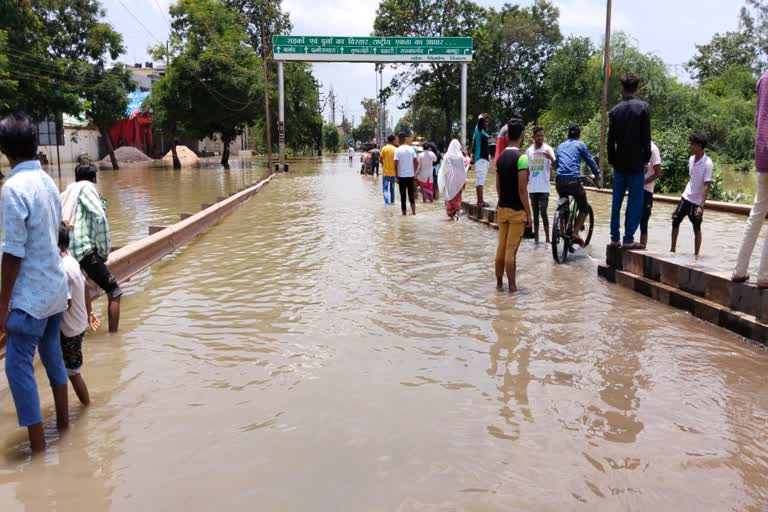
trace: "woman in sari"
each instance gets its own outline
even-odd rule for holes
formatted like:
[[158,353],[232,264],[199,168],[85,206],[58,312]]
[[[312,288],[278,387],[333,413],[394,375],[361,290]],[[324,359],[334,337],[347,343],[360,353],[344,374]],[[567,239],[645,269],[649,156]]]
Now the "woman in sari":
[[467,172],[464,163],[464,158],[459,141],[455,139],[450,142],[448,150],[443,156],[442,163],[438,178],[438,182],[440,193],[445,197],[446,211],[447,215],[453,220],[458,220],[458,215],[461,209],[462,197],[462,192],[466,182]]

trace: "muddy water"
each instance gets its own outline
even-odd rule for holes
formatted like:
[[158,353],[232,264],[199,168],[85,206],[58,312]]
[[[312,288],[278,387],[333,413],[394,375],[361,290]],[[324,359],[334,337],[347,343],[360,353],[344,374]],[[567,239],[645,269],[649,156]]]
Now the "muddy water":
[[[95,402],[87,411],[72,403],[73,428],[60,439],[51,427],[47,455],[30,461],[4,379],[0,383],[0,510],[236,510],[497,511],[520,510],[762,510],[768,499],[768,355],[733,335],[598,279],[592,258],[581,255],[565,266],[555,266],[546,248],[525,244],[520,253],[521,293],[511,296],[493,290],[494,232],[472,222],[446,223],[441,206],[421,207],[414,219],[382,205],[379,183],[355,174],[341,158],[295,163],[290,174],[276,180],[214,230],[154,267],[124,300],[122,330],[117,336],[100,333],[87,337],[84,374]],[[147,187],[147,205],[175,213],[176,201],[205,202],[208,197],[157,199]],[[178,177],[157,174],[156,186],[173,191]],[[53,416],[49,391],[42,393],[47,418]],[[128,239],[140,228],[120,228]]]

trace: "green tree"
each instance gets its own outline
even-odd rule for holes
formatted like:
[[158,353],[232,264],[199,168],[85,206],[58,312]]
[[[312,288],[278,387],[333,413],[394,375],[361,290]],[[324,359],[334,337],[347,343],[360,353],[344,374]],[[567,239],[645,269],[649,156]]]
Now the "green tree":
[[354,140],[362,142],[370,142],[376,137],[380,108],[379,104],[376,99],[364,98],[361,102],[365,112],[358,126],[353,130]]
[[700,83],[704,83],[721,75],[729,68],[736,66],[743,68],[753,68],[757,63],[758,49],[756,45],[755,37],[752,31],[739,31],[722,34],[715,34],[709,43],[702,45],[696,45],[697,53],[687,64],[687,68],[691,74],[691,77]]
[[118,171],[119,165],[115,156],[110,134],[110,130],[116,121],[124,117],[128,103],[128,93],[135,89],[135,85],[132,81],[128,71],[123,64],[117,64],[107,71],[100,66],[93,66],[88,79],[90,86],[86,89],[84,94],[86,101],[86,114],[100,132],[107,146],[113,169]]
[[596,111],[596,99],[599,93],[599,86],[589,65],[589,61],[596,54],[596,49],[588,38],[584,37],[572,38],[566,40],[564,44],[554,52],[546,67],[544,82],[545,88],[550,94],[549,114],[550,124],[557,120],[561,122],[577,122],[582,123],[589,119]]
[[[487,10],[470,0],[382,0],[379,5],[374,23],[374,35],[381,36],[443,37],[454,36],[478,36],[481,27],[487,17]],[[456,120],[466,124],[467,120],[459,120],[460,94],[460,67],[451,63],[430,63],[426,64],[408,66],[407,70],[400,73],[392,80],[391,84],[394,91],[401,93],[413,86],[417,90],[400,108],[407,108],[416,103],[432,107],[443,113],[443,122],[442,137],[448,138],[457,130]]]
[[274,62],[272,55],[272,36],[290,33],[292,26],[288,13],[282,12],[282,0],[228,0],[228,4],[239,10],[246,22],[246,27],[251,45],[259,56],[262,62],[264,90],[265,128],[268,162],[271,166],[272,148],[271,128],[275,121],[270,113],[275,111],[270,108],[270,97],[275,97],[269,93],[272,86],[270,76]]
[[332,123],[328,122],[323,125],[323,145],[326,150],[330,152],[338,152],[339,148],[341,144],[341,141],[338,129],[336,125]]
[[[244,22],[238,13],[219,0],[181,0],[170,9],[172,20],[171,44],[175,55],[170,64],[168,73],[161,81],[167,82],[161,89],[164,101],[170,98],[185,105],[187,110],[173,112],[181,117],[168,116],[169,126],[177,128],[181,125],[187,133],[199,139],[207,137],[219,137],[223,144],[221,163],[227,169],[229,165],[229,144],[255,119],[263,113],[260,108],[263,91],[263,85],[257,70],[261,67],[259,59],[250,45]],[[159,102],[161,109],[164,102]]]
[[490,112],[492,117],[501,123],[515,112],[521,112],[526,119],[536,119],[547,102],[547,95],[543,85],[547,63],[562,41],[559,25],[559,9],[547,0],[537,0],[529,7],[505,4],[500,11],[490,10],[477,42],[476,61],[472,67],[471,80],[474,101],[479,101],[483,106],[483,110]]
[[[83,92],[93,86],[89,79],[92,75],[92,66],[105,66],[107,61],[117,59],[124,51],[121,35],[114,31],[111,26],[104,22],[105,13],[99,0],[47,0],[34,2],[20,1],[0,2],[0,32],[5,33],[0,48],[0,59],[6,63],[4,77],[0,75],[0,86],[12,91],[10,96],[0,102],[5,110],[23,110],[39,121],[57,113],[80,114],[83,107]],[[24,87],[17,86],[23,82]]]
[[298,152],[299,148],[313,147],[319,151],[323,144],[322,133],[322,117],[318,101],[317,82],[312,74],[310,65],[301,63],[286,63],[284,66],[286,95],[285,102],[286,144],[293,149],[294,153]]

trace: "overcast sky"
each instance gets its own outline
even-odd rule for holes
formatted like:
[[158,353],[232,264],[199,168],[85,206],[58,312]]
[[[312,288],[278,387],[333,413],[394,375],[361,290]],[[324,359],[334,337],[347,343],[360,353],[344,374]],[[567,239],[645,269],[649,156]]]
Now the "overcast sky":
[[[670,71],[679,75],[686,74],[680,67],[695,53],[695,45],[708,42],[714,33],[736,29],[738,12],[743,2],[739,0],[613,0],[613,29],[626,31],[637,41],[641,49],[659,55],[670,67]],[[379,0],[283,0],[284,8],[289,12],[296,35],[337,35],[362,36],[371,34]],[[146,48],[168,37],[167,8],[172,0],[103,0],[109,22],[123,35],[127,49],[124,59],[129,64],[148,60]],[[332,85],[337,97],[337,122],[340,122],[341,108],[345,108],[347,115],[359,121],[362,111],[360,101],[365,97],[374,97],[376,84],[373,64],[361,63],[357,64],[315,64],[315,75],[321,83],[324,96]],[[561,31],[566,35],[588,36],[596,42],[600,41],[604,32],[605,0],[553,0],[561,12]],[[481,5],[500,7],[504,0],[478,0]],[[385,82],[394,74],[392,70],[385,72]],[[394,110],[397,102],[393,99],[388,107]],[[521,4],[528,5],[532,0],[520,0]],[[393,116],[396,123],[398,114],[395,110]],[[325,117],[329,118],[330,112],[326,110]]]

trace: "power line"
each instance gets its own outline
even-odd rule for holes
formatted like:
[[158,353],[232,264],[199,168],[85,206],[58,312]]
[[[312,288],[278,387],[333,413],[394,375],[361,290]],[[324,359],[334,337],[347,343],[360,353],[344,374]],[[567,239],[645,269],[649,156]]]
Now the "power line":
[[170,30],[172,30],[171,24],[167,17],[166,16],[164,11],[160,5],[158,0],[154,0],[154,1],[161,13],[163,17],[168,25]]
[[162,44],[164,43],[152,33],[143,23],[125,4],[122,0],[117,0],[139,24],[139,25],[143,27],[146,32],[159,43]]

